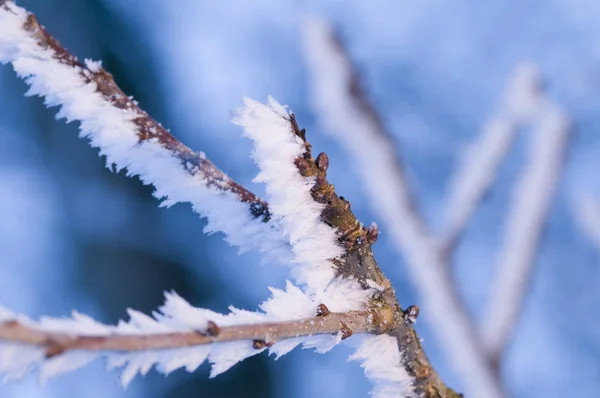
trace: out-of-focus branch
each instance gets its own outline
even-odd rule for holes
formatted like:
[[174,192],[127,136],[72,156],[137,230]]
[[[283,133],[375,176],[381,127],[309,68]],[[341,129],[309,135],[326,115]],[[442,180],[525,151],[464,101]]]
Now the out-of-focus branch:
[[23,324],[17,320],[0,323],[0,341],[44,347],[46,359],[73,350],[108,351],[144,351],[170,349],[243,340],[253,340],[256,349],[268,347],[278,341],[304,336],[342,333],[343,337],[348,337],[354,333],[364,333],[375,332],[378,327],[377,322],[368,322],[374,319],[370,312],[353,311],[346,313],[330,313],[326,315],[291,321],[228,326],[219,327],[216,323],[210,323],[206,330],[200,330],[164,333],[132,334],[91,335],[49,331]]
[[357,162],[360,177],[375,210],[386,223],[397,247],[406,258],[411,275],[423,298],[427,312],[438,324],[433,329],[446,355],[459,371],[467,388],[467,393],[472,396],[493,398],[503,396],[503,391],[479,341],[479,337],[468,316],[454,285],[444,258],[428,232],[424,222],[416,210],[401,162],[388,133],[383,129],[383,125],[358,84],[357,75],[349,57],[329,26],[317,21],[307,24],[306,39],[306,53],[312,76],[316,108],[328,132],[335,136]]
[[446,216],[439,243],[444,253],[450,255],[484,196],[494,181],[499,167],[509,150],[517,132],[532,116],[539,101],[540,81],[537,70],[530,65],[521,65],[515,72],[503,98],[498,111],[486,125],[482,135],[473,143],[464,159],[452,177],[449,199],[445,207]]
[[570,126],[567,119],[557,106],[545,98],[539,109],[539,117],[529,144],[529,160],[512,192],[511,203],[503,234],[503,241],[499,252],[492,292],[481,326],[482,335],[486,350],[495,363],[499,362],[500,358],[516,324],[523,304],[542,234],[554,196],[557,184],[563,169],[569,138]]
[[572,213],[582,233],[589,239],[600,248],[600,200],[590,194],[586,194],[575,198],[572,204]]

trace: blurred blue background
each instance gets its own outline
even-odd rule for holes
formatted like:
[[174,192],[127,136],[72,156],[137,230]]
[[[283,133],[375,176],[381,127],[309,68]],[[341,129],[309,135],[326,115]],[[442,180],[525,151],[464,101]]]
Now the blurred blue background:
[[[256,1],[24,0],[18,3],[27,8],[78,58],[100,59],[126,93],[134,96],[147,111],[193,149],[205,151],[213,162],[248,187],[257,170],[249,157],[250,145],[228,119],[243,95],[264,101],[269,94],[292,108],[316,150],[330,154],[330,179],[365,224],[376,221],[352,168],[352,163],[334,142],[319,132],[308,92],[307,72],[301,44],[301,28],[307,17],[318,16],[333,22],[360,70],[369,96],[398,140],[422,210],[434,227],[441,217],[450,175],[468,145],[478,136],[516,66],[525,61],[538,65],[549,93],[575,125],[575,133],[522,315],[502,365],[502,379],[513,397],[600,396],[600,252],[579,230],[572,208],[580,195],[600,195],[600,4],[595,0],[557,0],[466,2],[436,1]],[[229,304],[252,310],[269,295],[267,286],[284,286],[285,270],[261,265],[256,253],[239,255],[216,235],[202,234],[203,221],[185,205],[159,209],[150,188],[122,173],[110,173],[95,150],[77,136],[77,125],[54,121],[55,109],[47,110],[40,99],[25,98],[26,85],[5,65],[0,71],[0,304],[33,317],[68,315],[73,308],[110,323],[126,316],[127,306],[147,312],[161,304],[163,291],[173,289],[196,305],[224,311]],[[358,365],[344,361],[350,350],[343,346],[324,356],[299,349],[277,361],[264,355],[251,358],[211,381],[206,364],[193,374],[178,371],[166,378],[153,372],[122,390],[115,372],[105,373],[102,362],[52,381],[40,389],[35,378],[0,388],[0,398],[43,397],[365,397],[370,387]],[[479,318],[488,292],[507,199],[527,153],[523,134],[500,171],[499,180],[474,219],[455,257],[455,275],[473,316]],[[418,303],[418,296],[384,231],[374,249],[380,265],[392,280],[402,304]],[[431,337],[430,324],[416,324],[432,362],[449,384],[460,390],[461,385]]]

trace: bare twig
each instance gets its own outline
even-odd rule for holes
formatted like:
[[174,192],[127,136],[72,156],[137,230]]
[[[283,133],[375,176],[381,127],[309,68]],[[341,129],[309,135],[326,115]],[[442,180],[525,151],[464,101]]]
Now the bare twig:
[[369,312],[353,311],[346,313],[330,313],[325,316],[318,316],[294,321],[252,324],[219,327],[213,323],[207,330],[199,331],[142,334],[82,335],[52,332],[29,326],[18,321],[11,321],[0,324],[0,341],[40,346],[45,348],[47,357],[52,357],[71,350],[114,351],[143,351],[161,349],[168,349],[227,342],[242,340],[254,340],[268,345],[281,340],[303,336],[340,333],[349,330],[353,333],[366,333],[375,332],[380,325],[375,322],[369,322]]
[[476,209],[494,181],[499,167],[508,152],[516,134],[520,127],[531,118],[539,100],[540,81],[537,71],[531,65],[521,65],[515,72],[503,98],[498,111],[485,127],[482,135],[471,147],[467,155],[453,176],[450,191],[450,196],[445,207],[446,217],[439,244],[443,253],[450,255]]
[[543,231],[554,196],[555,190],[563,168],[570,129],[568,121],[563,113],[551,101],[545,100],[540,109],[540,118],[531,138],[529,146],[529,160],[512,193],[511,203],[503,235],[503,242],[499,252],[491,298],[484,315],[481,328],[483,340],[488,354],[497,363],[517,322],[518,316],[521,310]]
[[319,22],[313,22],[307,29],[306,53],[312,73],[318,111],[328,131],[337,138],[346,149],[359,163],[358,171],[376,212],[385,220],[398,249],[406,256],[410,272],[424,300],[423,306],[438,325],[433,329],[447,356],[461,373],[470,396],[503,397],[502,388],[479,342],[479,337],[456,290],[444,258],[428,232],[424,222],[418,213],[395,146],[377,114],[360,88],[356,72],[347,53],[329,26]]

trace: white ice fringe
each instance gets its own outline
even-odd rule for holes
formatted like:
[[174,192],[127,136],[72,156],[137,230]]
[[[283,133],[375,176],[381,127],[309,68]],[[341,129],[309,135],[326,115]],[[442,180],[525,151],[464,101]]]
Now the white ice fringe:
[[269,96],[267,105],[262,104],[250,99],[244,99],[244,104],[233,121],[244,129],[244,135],[254,141],[253,157],[261,170],[254,181],[265,183],[270,209],[281,225],[285,236],[289,241],[293,249],[293,263],[297,265],[293,271],[298,284],[305,284],[309,292],[317,294],[323,292],[334,276],[335,268],[330,260],[343,254],[343,249],[336,244],[335,230],[321,221],[321,212],[324,206],[313,200],[310,190],[316,179],[301,176],[293,160],[303,155],[305,148],[301,139],[293,134],[289,114],[286,108]]
[[380,335],[367,335],[361,336],[362,340],[355,353],[350,356],[348,360],[360,362],[366,376],[375,384],[371,394],[374,398],[395,398],[402,397],[407,398],[414,397],[414,389],[412,385],[414,380],[407,372],[405,366],[403,366],[404,359],[396,338],[386,334]]
[[[15,70],[30,86],[27,96],[38,95],[44,97],[46,106],[61,106],[56,118],[80,121],[80,135],[89,138],[92,146],[100,149],[100,154],[106,156],[107,168],[115,165],[117,170],[126,168],[129,175],[138,175],[143,183],[155,185],[154,196],[160,199],[165,198],[161,205],[168,206],[181,202],[190,202],[195,211],[209,220],[205,232],[225,232],[227,242],[244,250],[257,249],[276,258],[281,262],[286,262],[289,257],[289,248],[282,239],[277,225],[273,222],[266,223],[252,216],[247,204],[241,203],[234,194],[207,186],[202,175],[191,175],[178,159],[154,140],[139,142],[136,125],[132,122],[139,114],[131,110],[115,108],[97,92],[95,82],[87,83],[80,73],[91,73],[86,70],[61,63],[56,59],[54,50],[41,47],[30,33],[23,29],[27,16],[27,11],[10,2],[4,5],[9,9],[0,8],[0,63],[12,63]],[[92,72],[100,66],[97,62],[85,61]]]
[[[73,311],[72,318],[41,318],[39,323],[0,307],[0,322],[14,320],[28,327],[47,332],[64,333],[81,336],[131,335],[206,330],[210,321],[215,322],[219,327],[300,320],[313,317],[318,304],[288,281],[286,290],[271,288],[272,297],[260,305],[262,312],[252,312],[230,307],[228,314],[220,314],[207,309],[194,307],[175,293],[166,293],[165,304],[151,316],[129,309],[130,321],[120,321],[116,326],[102,324],[85,315]],[[239,362],[265,350],[253,348],[252,340],[245,340],[171,349],[161,349],[132,352],[115,352],[78,350],[70,351],[49,359],[45,358],[44,347],[31,346],[0,340],[0,373],[5,381],[21,379],[32,369],[38,371],[42,382],[59,375],[82,367],[101,357],[106,357],[109,368],[122,367],[121,382],[125,388],[138,373],[144,375],[153,367],[166,375],[180,367],[192,372],[208,359],[212,366],[210,377],[214,377],[226,371]],[[300,345],[324,354],[341,341],[341,334],[299,337],[280,341],[267,349],[278,358]],[[356,301],[339,304],[337,296],[326,298],[324,303],[337,311],[347,311],[357,306]],[[338,293],[344,293],[341,288]]]

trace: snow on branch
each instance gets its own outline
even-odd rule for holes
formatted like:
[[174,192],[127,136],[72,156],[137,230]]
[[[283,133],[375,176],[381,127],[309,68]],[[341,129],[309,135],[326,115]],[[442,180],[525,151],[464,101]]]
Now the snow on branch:
[[179,141],[137,105],[136,101],[126,96],[116,84],[111,75],[96,62],[87,61],[82,63],[64,49],[37,21],[35,17],[10,1],[0,1],[0,63],[12,63],[14,70],[31,86],[27,94],[45,97],[46,106],[61,106],[56,118],[64,118],[68,121],[79,121],[81,135],[89,138],[92,146],[100,148],[100,154],[106,156],[107,166],[115,165],[117,169],[127,168],[129,175],[138,175],[143,183],[155,185],[154,195],[159,199],[164,198],[162,205],[168,206],[180,202],[190,202],[196,212],[208,219],[207,232],[223,231],[227,236],[226,241],[243,249],[255,249],[284,258],[289,250],[282,240],[276,223],[270,222],[270,213],[267,203],[237,183],[220,170],[201,153],[194,152]]
[[349,358],[350,361],[362,361],[362,365],[368,378],[375,381],[376,385],[371,394],[374,398],[409,397],[414,395],[414,386],[411,385],[412,381],[402,364],[406,359],[398,349],[396,337],[385,334],[381,335],[369,335],[363,336],[363,340],[355,352]]
[[517,132],[533,115],[539,101],[541,84],[538,72],[532,65],[524,64],[517,68],[503,97],[498,111],[486,125],[480,138],[474,142],[459,167],[452,177],[450,188],[450,196],[445,207],[446,215],[440,240],[440,245],[445,253],[450,253],[466,227],[470,219],[493,182],[499,167],[508,152]]
[[192,306],[174,293],[166,293],[166,303],[151,317],[133,310],[128,311],[131,320],[113,326],[101,324],[87,316],[74,312],[72,318],[42,318],[38,323],[0,308],[0,372],[6,380],[23,378],[33,366],[39,371],[42,380],[82,367],[101,357],[107,357],[109,368],[124,367],[121,378],[122,385],[126,387],[138,373],[144,375],[154,366],[161,372],[166,374],[184,366],[190,373],[207,359],[212,363],[211,378],[226,371],[232,366],[246,358],[267,350],[279,357],[290,351],[299,344],[325,352],[343,339],[355,333],[376,332],[382,325],[381,312],[350,311],[342,313],[324,312],[322,304],[318,306],[295,286],[289,284],[286,291],[272,289],[273,297],[261,305],[262,312],[250,312],[230,307],[230,313],[225,315]]
[[415,207],[402,165],[389,134],[385,130],[379,117],[360,88],[358,76],[347,54],[330,26],[320,21],[312,21],[306,25],[305,40],[305,52],[310,73],[315,109],[326,131],[336,138],[357,162],[359,175],[374,209],[385,223],[396,246],[407,259],[407,265],[429,315],[438,324],[433,329],[441,346],[462,377],[469,396],[494,398],[503,396],[502,389],[479,341],[479,337],[454,286],[445,260]]
[[321,220],[321,212],[325,207],[311,197],[311,189],[315,184],[315,178],[301,176],[294,161],[305,153],[304,142],[294,132],[287,109],[270,97],[267,105],[248,99],[244,99],[244,107],[240,109],[238,115],[234,118],[234,122],[244,128],[244,134],[253,140],[255,145],[253,156],[260,169],[255,181],[265,183],[272,213],[282,225],[282,233],[288,238],[293,249],[294,262],[299,266],[296,274],[298,283],[304,283],[313,292],[323,292],[335,275],[335,267],[330,259],[339,258],[345,251],[337,244],[336,231]]
[[244,134],[255,142],[253,155],[261,171],[256,180],[266,183],[268,197],[273,218],[280,221],[284,235],[289,239],[296,265],[294,271],[299,281],[305,283],[309,293],[316,301],[331,302],[337,306],[346,302],[344,309],[335,306],[336,311],[361,309],[367,305],[372,308],[389,308],[393,318],[383,322],[380,331],[388,334],[376,336],[364,336],[351,360],[362,360],[366,375],[375,382],[374,396],[382,398],[394,397],[431,396],[431,391],[444,391],[444,396],[456,396],[453,391],[445,387],[429,363],[410,324],[419,313],[415,305],[400,312],[393,289],[374,261],[371,246],[378,237],[377,226],[364,227],[351,212],[349,202],[336,194],[334,188],[327,180],[328,158],[323,152],[313,159],[311,145],[307,142],[305,131],[298,128],[294,115],[270,97],[266,105],[247,99],[233,121],[244,128]]
[[549,211],[564,164],[564,159],[568,145],[570,129],[570,124],[566,117],[556,105],[546,98],[540,104],[537,123],[532,133],[529,145],[529,159],[511,195],[511,202],[504,228],[501,247],[499,251],[492,293],[481,326],[484,345],[491,358],[498,361],[516,323],[521,310]]

